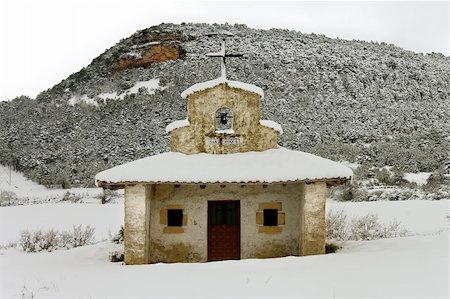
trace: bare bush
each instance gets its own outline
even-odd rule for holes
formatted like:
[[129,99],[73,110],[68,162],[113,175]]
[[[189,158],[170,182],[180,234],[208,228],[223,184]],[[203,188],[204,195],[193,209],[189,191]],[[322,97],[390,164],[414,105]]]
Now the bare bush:
[[58,232],[52,229],[48,231],[44,233],[43,232],[42,239],[40,245],[40,249],[46,251],[52,251],[58,248]]
[[27,252],[51,251],[63,248],[68,249],[88,245],[93,243],[94,233],[95,229],[89,225],[83,228],[81,224],[77,226],[74,226],[72,231],[57,231],[52,229],[44,232],[42,230],[30,231],[26,230],[22,232],[18,244],[21,249]]
[[350,223],[349,230],[349,239],[354,240],[367,240],[378,239],[383,237],[381,233],[384,227],[378,222],[378,216],[375,214],[367,214],[367,215],[357,218],[352,219]]
[[408,231],[401,223],[401,222],[396,219],[394,219],[388,224],[383,226],[383,236],[386,236],[386,238],[397,237],[403,237],[408,235]]
[[347,216],[344,212],[344,210],[340,210],[338,211],[331,211],[327,214],[326,221],[326,235],[327,239],[340,240],[346,240],[348,236],[348,231]]
[[370,240],[384,238],[399,237],[406,236],[408,232],[399,221],[395,219],[387,224],[380,223],[376,214],[368,214],[360,217],[356,217],[348,221],[347,215],[342,210],[335,212],[331,210],[328,212],[326,220],[326,233],[327,239],[340,241],[353,240]]
[[72,241],[73,237],[71,232],[67,231],[61,231],[59,235],[59,247],[62,248],[69,249],[73,247],[72,245]]
[[368,240],[384,238],[388,238],[405,236],[407,234],[407,230],[402,226],[400,222],[395,219],[391,222],[387,224],[381,224],[378,220],[378,216],[375,214],[368,214],[362,217],[353,219],[350,225],[350,234],[349,239],[354,240]]
[[32,232],[31,234],[28,230],[21,232],[21,236],[19,242],[20,245],[23,250],[29,252],[34,252],[35,250],[35,243],[32,239]]
[[77,247],[91,244],[92,243],[95,229],[89,225],[83,228],[82,225],[78,225],[73,227],[72,237],[72,245],[73,247]]

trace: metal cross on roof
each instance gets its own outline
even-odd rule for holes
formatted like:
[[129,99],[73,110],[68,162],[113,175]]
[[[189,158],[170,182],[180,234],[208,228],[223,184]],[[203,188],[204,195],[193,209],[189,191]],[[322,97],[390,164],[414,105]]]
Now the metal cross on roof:
[[226,79],[226,58],[229,57],[241,57],[244,55],[240,54],[227,54],[226,51],[226,44],[225,39],[224,39],[221,44],[221,49],[219,52],[209,53],[205,54],[209,57],[221,57],[221,74],[222,78]]

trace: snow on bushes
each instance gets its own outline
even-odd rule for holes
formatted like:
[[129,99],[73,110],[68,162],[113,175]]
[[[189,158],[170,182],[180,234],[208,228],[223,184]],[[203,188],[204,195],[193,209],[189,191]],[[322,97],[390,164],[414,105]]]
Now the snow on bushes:
[[94,233],[95,229],[89,225],[85,226],[79,225],[73,227],[72,231],[59,231],[52,229],[47,231],[37,230],[33,231],[25,230],[21,233],[20,239],[17,246],[24,251],[27,252],[53,251],[59,249],[68,249],[88,245],[94,243]]
[[420,188],[414,188],[385,185],[380,185],[366,186],[356,183],[349,183],[344,185],[335,187],[330,191],[330,197],[337,201],[351,201],[355,202],[368,201],[392,201],[415,200],[441,200],[450,198],[450,188],[444,184],[436,186],[436,189],[427,189],[428,184]]
[[352,219],[349,227],[351,240],[370,240],[384,238],[389,238],[406,236],[407,232],[405,228],[402,227],[401,223],[394,219],[390,223],[386,224],[381,224],[378,220],[378,216],[375,214],[367,214],[367,215],[357,218]]
[[15,192],[5,190],[1,190],[0,193],[0,206],[9,206],[17,201],[18,198]]
[[348,218],[343,209],[336,211],[331,210],[327,213],[326,222],[326,236],[328,240],[346,241],[349,240],[370,240],[384,238],[402,237],[407,235],[408,231],[403,226],[400,222],[395,219],[387,224],[380,223],[376,214],[370,213],[360,217],[356,217],[350,220]]

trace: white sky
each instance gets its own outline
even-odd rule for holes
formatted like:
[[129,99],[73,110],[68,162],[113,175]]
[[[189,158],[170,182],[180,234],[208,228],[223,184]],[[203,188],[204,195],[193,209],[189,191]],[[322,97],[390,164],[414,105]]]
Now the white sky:
[[107,1],[69,0],[0,0],[0,56],[2,60],[0,68],[0,100],[6,100],[22,94],[34,97],[41,91],[51,87],[88,64],[106,49],[112,46],[122,38],[127,37],[136,31],[164,22],[244,23],[253,28],[282,28],[293,29],[306,33],[324,34],[330,37],[379,41],[390,43],[415,52],[440,52],[449,57],[449,1],[434,2],[430,1],[418,2],[405,1],[397,2],[290,2],[224,1],[220,2],[186,1],[111,0]]

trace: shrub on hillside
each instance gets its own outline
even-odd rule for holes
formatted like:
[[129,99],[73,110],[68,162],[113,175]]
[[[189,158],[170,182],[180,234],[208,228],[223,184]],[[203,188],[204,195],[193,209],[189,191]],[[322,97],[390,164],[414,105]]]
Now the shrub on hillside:
[[364,164],[357,167],[357,168],[353,170],[353,177],[355,181],[360,181],[368,179],[370,177],[371,177],[372,172],[370,168],[367,164]]
[[366,201],[369,199],[369,195],[366,189],[362,187],[358,184],[352,183],[347,183],[342,186],[335,187],[331,192],[331,197],[337,201]]
[[382,190],[374,191],[369,194],[369,201],[375,201],[382,200],[395,201],[410,200],[425,199],[423,194],[422,193],[417,191],[417,190],[406,188],[398,188],[400,189]]
[[439,169],[431,174],[427,179],[427,183],[423,186],[423,190],[430,193],[437,193],[440,191],[445,190],[446,185],[450,192],[450,190],[448,187],[450,183],[450,178],[446,176],[446,175],[443,169]]
[[384,167],[379,169],[375,170],[375,177],[381,184],[391,186],[400,186],[404,185],[408,183],[404,178],[404,173],[397,168],[398,167],[392,167],[394,168],[390,169]]
[[447,187],[448,188],[447,190],[443,189],[441,189],[434,193],[429,193],[425,195],[425,199],[430,200],[441,200],[450,198],[450,188],[448,187]]
[[8,206],[12,205],[16,203],[18,199],[17,195],[14,192],[10,191],[9,191],[4,190],[0,191],[0,206]]

